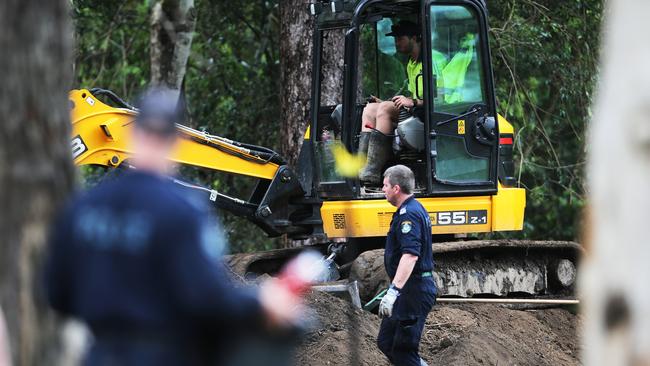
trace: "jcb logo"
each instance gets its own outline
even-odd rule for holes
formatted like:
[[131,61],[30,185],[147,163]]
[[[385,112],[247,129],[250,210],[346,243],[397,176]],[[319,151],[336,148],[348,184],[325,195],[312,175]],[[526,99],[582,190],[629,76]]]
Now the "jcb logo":
[[82,154],[87,151],[87,148],[79,134],[77,136],[72,139],[71,142],[72,155],[73,159],[75,159]]

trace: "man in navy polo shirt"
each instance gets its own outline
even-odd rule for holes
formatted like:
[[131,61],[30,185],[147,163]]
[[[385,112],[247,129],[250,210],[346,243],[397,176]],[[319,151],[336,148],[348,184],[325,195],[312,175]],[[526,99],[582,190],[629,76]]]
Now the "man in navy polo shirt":
[[419,344],[426,318],[435,302],[436,288],[432,275],[433,267],[431,222],[427,211],[413,196],[415,182],[413,173],[407,166],[397,165],[385,170],[382,189],[389,203],[398,208],[393,216],[387,238],[384,259],[385,267],[391,281],[390,287],[380,303],[379,315],[383,318],[377,341],[379,348],[394,365],[410,365],[417,366],[426,364],[418,355]]

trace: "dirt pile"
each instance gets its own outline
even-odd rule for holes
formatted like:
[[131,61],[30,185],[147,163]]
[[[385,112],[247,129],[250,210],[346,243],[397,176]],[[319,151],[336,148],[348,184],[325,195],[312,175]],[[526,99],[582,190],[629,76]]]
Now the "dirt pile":
[[[495,305],[475,304],[471,305],[436,305],[428,317],[420,349],[421,356],[431,365],[578,365],[579,342],[575,331],[580,319],[565,309],[515,310]],[[375,342],[380,320],[375,314],[351,309],[348,302],[325,293],[314,292],[308,296],[308,302],[314,311],[319,324],[307,337],[297,353],[296,365],[348,365],[354,356],[351,349],[350,328],[358,335],[355,341],[359,365],[389,365],[388,361],[376,347]]]

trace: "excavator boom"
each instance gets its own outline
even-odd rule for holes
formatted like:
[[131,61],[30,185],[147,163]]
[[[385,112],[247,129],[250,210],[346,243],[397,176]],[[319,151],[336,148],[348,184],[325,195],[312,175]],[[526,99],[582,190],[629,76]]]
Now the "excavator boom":
[[[96,95],[85,89],[71,91],[69,95],[72,106],[72,124],[75,135],[72,140],[73,157],[77,165],[91,164],[112,167],[118,166],[132,155],[131,132],[133,121],[137,113],[136,109],[128,108],[128,104],[124,103],[121,108],[112,107],[99,100]],[[256,151],[237,142],[196,130],[177,123],[179,142],[170,159],[177,163],[264,179],[273,179],[279,168],[284,162],[278,154],[270,150],[257,147]],[[98,89],[99,94],[108,94],[109,92]]]
[[[209,187],[203,187],[179,180],[174,180],[179,184],[203,194],[218,207],[238,215],[246,217],[267,232],[271,237],[286,233],[304,232],[308,229],[292,226],[289,221],[288,217],[291,206],[287,201],[294,197],[302,197],[304,192],[293,172],[286,165],[282,157],[270,149],[238,142],[196,130],[177,123],[178,140],[177,147],[169,158],[176,163],[210,170],[242,175],[258,179],[258,184],[250,199],[246,200],[225,195]],[[131,140],[131,131],[137,110],[111,92],[103,89],[82,89],[70,91],[71,119],[73,128],[71,144],[74,162],[78,165],[97,165],[110,168],[129,167],[129,158],[133,156],[133,148]],[[118,107],[110,106],[97,98],[102,95],[113,101]]]

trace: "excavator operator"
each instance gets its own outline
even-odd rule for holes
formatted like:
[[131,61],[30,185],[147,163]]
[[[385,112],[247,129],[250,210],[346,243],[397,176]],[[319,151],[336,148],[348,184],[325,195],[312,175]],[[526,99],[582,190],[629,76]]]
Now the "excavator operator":
[[359,172],[359,180],[376,185],[380,183],[382,168],[390,158],[391,151],[390,135],[396,123],[400,108],[410,109],[422,105],[423,101],[416,98],[416,89],[422,91],[422,82],[420,78],[416,87],[417,75],[422,73],[421,46],[421,38],[419,29],[414,22],[404,20],[392,25],[391,32],[385,35],[394,37],[396,50],[401,53],[409,55],[409,59],[406,68],[408,80],[408,89],[412,97],[401,95],[396,95],[389,100],[383,101],[373,96],[373,102],[366,105],[362,115],[362,128],[359,145],[359,152],[367,155],[367,161],[365,167]]
[[[384,101],[371,95],[372,101],[364,108],[362,116],[362,128],[359,141],[359,153],[367,155],[367,163],[359,173],[359,181],[373,185],[380,185],[381,171],[392,155],[391,136],[397,122],[400,109],[404,109],[422,118],[421,113],[424,102],[419,95],[423,90],[422,78],[417,77],[422,74],[422,64],[421,33],[416,23],[403,20],[391,26],[391,32],[385,35],[394,37],[397,52],[408,55],[408,61],[406,68],[408,92],[411,96],[397,95]],[[435,102],[441,105],[462,102],[464,98],[463,94],[466,87],[466,77],[469,66],[475,55],[475,43],[477,38],[475,34],[467,33],[461,40],[458,52],[450,59],[444,54],[434,49],[431,50],[432,69],[438,93]]]

